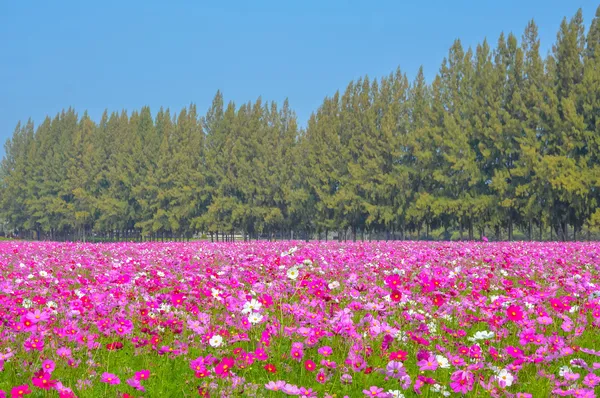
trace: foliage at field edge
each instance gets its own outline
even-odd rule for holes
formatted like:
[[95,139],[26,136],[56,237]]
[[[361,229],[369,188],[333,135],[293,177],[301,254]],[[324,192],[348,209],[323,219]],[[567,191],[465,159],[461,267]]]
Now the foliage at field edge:
[[226,244],[196,243],[97,244],[0,242],[0,396],[22,397],[26,395],[72,397],[120,396],[125,397],[246,396],[355,397],[452,396],[534,397],[559,396],[592,397],[600,381],[600,344],[597,338],[600,325],[600,245],[593,243],[448,243],[389,242],[344,244],[287,242]]

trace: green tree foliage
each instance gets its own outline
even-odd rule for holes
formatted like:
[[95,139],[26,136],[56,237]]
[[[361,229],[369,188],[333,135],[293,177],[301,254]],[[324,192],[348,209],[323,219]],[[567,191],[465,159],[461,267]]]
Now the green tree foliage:
[[220,241],[233,235],[296,238],[300,236],[354,238],[374,235],[380,238],[451,238],[472,239],[490,233],[494,238],[569,239],[600,229],[600,6],[586,33],[581,9],[570,19],[563,20],[551,53],[541,56],[537,25],[530,20],[520,39],[512,33],[500,35],[493,49],[486,39],[471,50],[455,40],[432,82],[427,83],[422,67],[411,82],[400,69],[380,79],[363,77],[349,83],[345,90],[328,97],[310,117],[305,128],[300,128],[287,99],[280,105],[260,99],[237,106],[218,91],[205,115],[201,116],[194,104],[175,112],[162,108],[154,115],[148,107],[132,112],[105,112],[96,124],[87,114],[68,109],[34,127],[33,122],[19,123],[5,146],[5,155],[0,167],[0,217],[6,229],[30,238],[87,239],[92,234],[119,239],[187,238],[203,232]]

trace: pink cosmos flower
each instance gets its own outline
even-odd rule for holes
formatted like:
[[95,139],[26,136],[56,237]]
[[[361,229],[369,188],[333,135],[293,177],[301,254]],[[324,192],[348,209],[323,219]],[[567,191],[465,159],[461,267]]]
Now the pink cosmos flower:
[[51,380],[51,376],[50,374],[43,371],[41,371],[36,373],[32,379],[32,384],[36,387],[46,390],[53,388],[56,384],[56,380]]
[[523,351],[520,349],[516,347],[512,346],[507,346],[506,349],[507,354],[514,358],[521,358],[523,355]]
[[451,375],[451,381],[450,386],[453,392],[465,394],[473,389],[474,379],[472,372],[459,370],[455,372]]
[[47,359],[49,360],[44,360],[42,363],[42,369],[46,372],[50,374],[54,371],[55,367],[55,363],[51,360]]
[[35,336],[30,337],[24,341],[23,345],[24,349],[28,352],[32,350],[43,351],[44,347],[44,342],[43,338]]
[[49,315],[44,312],[39,310],[40,309],[36,309],[32,312],[30,312],[26,314],[25,318],[35,324],[39,322],[46,321],[49,319]]
[[550,298],[549,301],[550,304],[553,309],[559,312],[563,312],[564,311],[568,308],[560,299],[556,298]]
[[281,391],[289,395],[299,395],[300,391],[300,390],[297,386],[287,383],[286,382],[284,386],[283,386]]
[[101,382],[113,385],[117,385],[120,384],[120,379],[114,374],[106,372],[104,372],[101,377]]
[[508,319],[514,322],[516,322],[522,320],[524,316],[521,307],[516,305],[510,305],[506,310],[506,314]]
[[281,391],[284,387],[286,383],[284,382],[286,381],[271,381],[267,384],[265,384],[265,388],[268,390],[275,391]]
[[173,293],[171,296],[171,302],[173,306],[177,307],[183,304],[183,303],[185,299],[185,295],[181,293]]
[[215,372],[216,374],[222,376],[220,377],[225,377],[229,375],[229,371],[231,370],[234,365],[234,360],[231,358],[223,358],[217,365],[215,368]]
[[590,372],[584,377],[583,382],[584,385],[591,388],[595,388],[599,383],[600,385],[600,377]]
[[402,363],[403,362],[394,361],[390,361],[387,365],[385,371],[386,376],[396,379],[399,379],[406,374],[406,371]]
[[376,386],[372,386],[367,390],[363,390],[363,392],[366,396],[371,397],[381,397],[383,398],[388,396],[388,394],[384,393],[384,389]]
[[317,373],[316,377],[316,381],[322,384],[323,384],[327,381],[327,377],[323,369],[322,369]]
[[399,351],[391,352],[390,353],[389,359],[392,360],[405,361],[407,358],[408,353],[406,351],[398,350]]
[[22,385],[16,386],[11,389],[11,398],[16,398],[31,394],[31,392],[30,388],[28,384],[26,384]]
[[260,347],[257,347],[254,353],[254,356],[257,360],[262,361],[266,361],[268,358],[268,356],[264,348]]
[[331,347],[327,346],[322,346],[324,347],[321,347],[317,350],[318,354],[322,355],[326,357],[330,356],[333,352]]
[[316,364],[311,360],[306,360],[304,363],[304,365],[305,369],[311,372],[315,370],[316,368]]
[[580,375],[579,373],[566,372],[563,376],[566,381],[574,381],[579,379]]
[[430,370],[435,371],[438,367],[438,363],[436,358],[434,355],[430,355],[425,359],[423,359],[417,362],[417,367],[418,365],[421,371]]
[[135,377],[136,380],[146,380],[148,379],[150,375],[150,371],[148,370],[143,370],[136,372],[134,377]]
[[317,392],[312,390],[313,389],[309,388],[300,387],[299,390],[298,396],[301,398],[313,398],[317,397]]
[[293,359],[299,361],[303,358],[304,354],[303,350],[300,348],[292,347],[291,352],[290,350],[290,355],[292,358]]
[[140,380],[139,380],[135,378],[131,378],[126,380],[126,383],[133,388],[139,391],[145,391],[145,388],[141,385]]

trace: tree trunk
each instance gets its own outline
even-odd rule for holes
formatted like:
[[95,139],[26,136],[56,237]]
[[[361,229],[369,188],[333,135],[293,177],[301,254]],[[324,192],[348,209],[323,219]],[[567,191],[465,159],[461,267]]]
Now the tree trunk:
[[469,240],[472,241],[474,240],[474,229],[472,215],[470,215],[469,218]]

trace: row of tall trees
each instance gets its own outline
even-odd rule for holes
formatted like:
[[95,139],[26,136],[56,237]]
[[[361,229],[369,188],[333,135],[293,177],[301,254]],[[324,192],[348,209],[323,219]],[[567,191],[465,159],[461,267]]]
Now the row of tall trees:
[[296,231],[315,233],[337,232],[341,237],[367,232],[403,238],[409,233],[430,237],[432,229],[470,239],[480,234],[512,239],[517,231],[532,239],[549,235],[563,240],[599,226],[600,222],[600,7],[586,33],[581,11],[563,21],[551,52],[542,58],[536,24],[531,20],[520,39],[513,34],[501,35],[493,48],[487,41],[466,50],[457,39],[430,85],[425,81],[422,67],[412,82],[400,69],[378,81],[365,77],[350,83],[345,90],[326,98],[303,130],[286,100],[281,106],[259,100],[239,106],[225,102],[218,92],[205,116],[200,116],[194,104],[176,113],[161,108],[154,116],[146,106],[139,111],[104,114],[98,123],[69,109],[35,127],[31,121],[18,125],[7,145],[0,173],[0,217],[9,229],[26,236],[56,238],[67,235],[82,238],[90,234],[116,234],[122,237],[190,236],[198,232],[249,236]]

